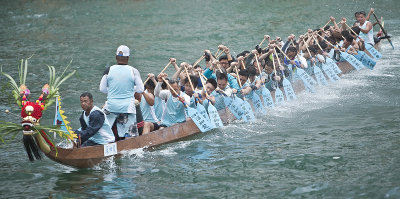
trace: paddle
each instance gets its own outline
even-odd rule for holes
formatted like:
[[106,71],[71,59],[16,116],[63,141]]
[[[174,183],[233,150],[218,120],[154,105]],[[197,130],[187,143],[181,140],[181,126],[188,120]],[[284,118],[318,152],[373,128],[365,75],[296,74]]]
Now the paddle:
[[323,29],[331,22],[330,18],[329,21],[321,28]]
[[[200,130],[202,132],[206,132],[210,130],[212,130],[212,126],[211,126],[207,123],[207,119],[203,117],[203,115],[199,113],[196,109],[189,107],[184,101],[180,101],[184,104],[187,113],[189,117],[193,120],[196,125]],[[162,77],[163,81],[166,82],[167,86],[174,92],[175,96],[176,94],[179,98],[179,95],[165,79],[166,78]]]
[[363,64],[352,55],[349,54],[345,52],[343,52],[338,48],[332,44],[324,38],[318,34],[316,35],[320,37],[326,42],[336,49],[339,50],[340,53],[342,58],[346,60],[348,62],[357,70],[359,70],[363,68]]
[[[284,73],[285,72],[281,70],[281,71],[283,77],[283,81],[282,82],[284,90],[286,97],[287,100],[289,101],[297,99],[297,98],[295,94],[294,90],[290,82],[286,77]],[[284,67],[281,64],[281,63],[275,48],[274,49],[275,55],[277,56],[277,60],[280,67]]]
[[[370,43],[364,42],[363,42],[365,46],[365,47],[370,54],[376,59],[378,59],[382,58],[382,54],[373,47]],[[344,23],[353,33],[355,35],[360,39],[362,39],[352,28],[347,25],[347,23]]]
[[[169,62],[159,74],[163,73],[168,67],[171,63],[171,61],[169,61]],[[148,77],[143,84],[145,85],[150,78],[151,77]]]
[[[338,67],[334,60],[327,56],[325,56],[325,63],[326,64],[322,63],[322,68],[326,74],[327,74],[331,81],[335,81],[340,79],[338,75],[342,73],[341,69]],[[316,39],[313,34],[312,36],[314,40],[314,41],[320,49],[322,51],[324,51],[320,45],[317,39]]]
[[[276,105],[280,105],[283,104],[284,100],[284,97],[282,92],[280,88],[279,89],[279,84],[275,79],[276,84],[275,97],[275,103]],[[274,58],[274,53],[272,53],[272,59],[274,71],[275,76],[277,76],[278,75],[276,69]]]
[[[319,85],[327,85],[327,81],[324,75],[321,70],[317,65],[316,67],[315,61],[312,66],[314,70],[314,74],[316,78]],[[311,54],[309,50],[309,46],[308,45],[304,39],[303,37],[303,42],[305,43],[306,47],[306,49],[308,53],[310,56],[311,58]],[[316,57],[315,59],[317,59]]]
[[[212,124],[205,108],[201,103],[197,103],[196,106],[197,111],[206,119],[206,122],[210,124],[211,128],[215,128],[216,127],[213,122]],[[195,90],[190,77],[186,67],[185,65],[184,69],[185,67],[185,72],[190,84],[190,85],[194,94]],[[196,97],[196,102],[198,102],[197,98]],[[204,89],[204,84],[203,87]]]
[[[252,98],[251,98],[255,109],[257,113],[261,115],[265,115],[266,114],[266,110],[265,110],[263,105],[259,96],[256,92],[257,91],[252,91]],[[261,71],[262,73],[260,66],[257,55],[255,53],[255,57],[258,68],[260,74],[261,76]]]
[[201,56],[196,62],[194,62],[193,66],[195,66],[202,61],[205,57],[205,55]]
[[390,44],[391,45],[393,50],[394,50],[394,45],[393,45],[391,40],[390,39],[390,35],[389,37],[386,31],[379,20],[378,19],[374,12],[372,12],[372,13],[374,17],[378,23],[380,27],[385,35],[385,36],[388,40]]
[[209,103],[208,104],[208,112],[211,122],[217,128],[223,127],[223,124],[221,119],[216,108],[213,105],[210,100],[208,100],[209,96],[206,90],[205,89],[205,85],[206,85],[201,75],[201,72],[199,72],[201,81],[204,86],[203,85],[203,90],[205,93],[206,97]]
[[[255,119],[255,117],[250,104],[247,101],[245,96],[243,94],[243,98],[242,102],[238,102],[242,100],[236,96],[234,97],[235,101],[242,105],[242,108],[244,112],[243,115],[242,119],[246,122],[249,121],[254,121]],[[242,87],[242,85],[240,80],[238,71],[237,67],[235,67],[236,71],[236,76],[237,74],[238,82],[241,89]],[[243,65],[243,60],[242,63]]]

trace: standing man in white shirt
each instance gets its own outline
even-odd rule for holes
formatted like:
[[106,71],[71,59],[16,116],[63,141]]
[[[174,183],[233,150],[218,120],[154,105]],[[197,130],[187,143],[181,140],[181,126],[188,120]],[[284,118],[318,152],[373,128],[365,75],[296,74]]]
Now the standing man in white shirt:
[[104,108],[107,118],[111,125],[116,124],[119,139],[124,139],[125,137],[138,136],[136,117],[135,101],[141,98],[141,95],[145,89],[138,70],[128,64],[130,54],[130,50],[125,44],[118,47],[116,54],[116,58],[117,64],[107,68],[104,73],[99,86],[100,91],[107,94],[107,100]]

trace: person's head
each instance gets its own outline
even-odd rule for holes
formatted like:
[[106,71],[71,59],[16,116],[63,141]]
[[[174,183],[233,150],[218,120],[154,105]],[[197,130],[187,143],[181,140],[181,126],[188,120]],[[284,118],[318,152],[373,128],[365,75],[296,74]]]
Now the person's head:
[[[324,40],[322,41],[317,42],[319,43],[319,46],[321,46],[321,47],[324,51],[327,47],[328,46],[326,42]],[[321,50],[319,48],[317,49]]]
[[226,87],[228,82],[228,78],[226,73],[217,73],[217,84],[218,88],[222,89],[223,91]]
[[[172,95],[172,96],[177,97],[176,93],[180,94],[179,93],[180,89],[179,88],[179,81],[175,79],[172,79],[168,80],[169,85],[170,83],[171,88],[169,88]],[[172,89],[174,90],[171,90]]]
[[253,80],[257,74],[257,70],[256,67],[252,66],[251,66],[247,68],[249,77],[250,78]]
[[[334,47],[332,46],[333,45],[336,45],[337,42],[335,38],[333,37],[329,37],[325,39],[330,43],[329,45],[327,44],[327,46],[326,50],[330,50]],[[330,44],[332,44],[331,46]]]
[[237,54],[236,58],[237,56],[237,58],[241,56],[245,57],[251,52],[249,51],[244,51],[242,52],[238,54]]
[[217,87],[217,81],[215,79],[211,78],[206,81],[205,89],[208,95],[210,95]]
[[354,30],[349,33],[355,36],[353,32],[355,32],[358,36],[360,34],[360,30],[359,26],[355,26],[350,29]]
[[287,48],[287,49],[286,53],[288,57],[292,60],[296,57],[297,53],[297,49],[296,48],[291,46],[292,47]]
[[144,86],[146,90],[147,89],[149,92],[153,92],[155,88],[155,85],[153,81],[152,80],[148,80]]
[[355,13],[355,17],[360,24],[363,24],[366,20],[366,13],[364,11],[360,11]]
[[345,39],[345,41],[351,44],[353,41],[353,37],[351,36],[349,31],[347,30],[342,31],[341,33]]
[[93,98],[92,94],[88,92],[85,92],[80,95],[80,100],[81,108],[86,112],[90,112],[93,107]]
[[[192,88],[190,83],[189,78],[186,77],[184,80],[184,85],[185,93],[190,96],[192,96],[194,90]],[[198,83],[198,77],[191,75],[189,76],[191,81],[194,88],[195,89]]]
[[265,68],[265,71],[269,74],[271,74],[273,70],[273,64],[272,60],[268,57],[266,60],[264,70]]
[[317,52],[318,46],[316,45],[311,45],[310,47],[309,45],[309,50],[311,54],[311,56],[315,56]]
[[247,82],[249,75],[249,73],[247,69],[243,69],[241,70],[240,70],[238,74],[239,74],[239,79],[242,85],[243,85]]
[[119,46],[116,52],[116,56],[117,64],[122,65],[127,65],[129,60],[130,53],[130,49],[126,46],[124,45],[120,45],[122,46]]
[[161,85],[162,90],[164,90],[168,89],[168,88],[167,84],[163,81]]
[[225,55],[223,55],[219,57],[219,62],[222,67],[226,69],[229,68],[230,64],[228,60],[228,57]]

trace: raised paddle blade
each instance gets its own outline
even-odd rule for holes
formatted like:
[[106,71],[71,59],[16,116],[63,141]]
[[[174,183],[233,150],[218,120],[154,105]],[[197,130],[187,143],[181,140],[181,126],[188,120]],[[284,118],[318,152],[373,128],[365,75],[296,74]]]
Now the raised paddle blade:
[[262,88],[262,95],[264,106],[268,108],[269,106],[269,108],[273,108],[274,106],[274,104],[272,96],[269,90],[263,85]]
[[282,83],[283,85],[284,90],[286,97],[287,101],[289,101],[297,99],[296,95],[295,94],[294,90],[291,83],[290,82],[287,78],[284,78]]
[[370,54],[377,60],[380,60],[378,59],[382,58],[382,54],[373,47],[374,46],[368,43],[364,43],[365,45],[365,47]]
[[210,101],[208,107],[208,112],[210,117],[211,123],[213,123],[216,128],[218,128],[223,127],[223,123],[219,115],[217,110],[211,103]]
[[280,88],[277,88],[275,91],[275,103],[276,105],[280,105],[284,103],[284,97],[282,92]]
[[197,104],[196,110],[205,118],[207,123],[213,128],[217,128],[216,127],[211,121],[208,114],[207,113],[206,109],[205,108],[202,104],[198,103]]
[[206,132],[213,129],[209,122],[207,122],[207,119],[195,109],[190,107],[187,107],[187,112],[189,116],[194,122],[198,128],[199,128],[201,132]]
[[330,81],[334,82],[335,81],[340,80],[340,77],[336,74],[338,73],[334,72],[333,68],[328,65],[328,61],[327,63],[322,63],[322,69],[328,77]]
[[259,96],[256,92],[253,91],[252,94],[253,92],[252,96],[252,100],[255,110],[258,115],[265,115],[266,113],[266,111],[263,105]]
[[319,85],[323,85],[326,86],[328,84],[326,79],[323,73],[319,67],[314,64],[313,67],[314,70],[314,74],[316,78]]
[[250,103],[246,101],[248,100],[243,100],[243,102],[242,106],[244,110],[244,113],[242,119],[246,122],[254,122],[255,120],[255,116],[252,109]]
[[326,57],[326,64],[330,67],[331,67],[333,71],[337,74],[341,74],[342,72],[340,68],[339,68],[334,60],[328,57]]
[[315,89],[316,81],[302,69],[301,68],[297,68],[296,73],[300,78],[302,80],[305,87],[309,92],[314,93],[315,91]]
[[364,67],[363,64],[352,55],[349,54],[345,52],[341,52],[341,57],[351,64],[356,70],[360,70]]
[[362,51],[358,51],[358,54],[353,57],[355,57],[360,61],[361,61],[362,64],[368,68],[372,70],[376,64],[376,62],[369,56],[364,52]]

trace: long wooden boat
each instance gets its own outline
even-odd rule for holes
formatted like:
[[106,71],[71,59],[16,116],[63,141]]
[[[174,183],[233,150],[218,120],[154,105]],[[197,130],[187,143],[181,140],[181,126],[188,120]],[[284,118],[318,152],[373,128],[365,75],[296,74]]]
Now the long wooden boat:
[[[58,147],[56,151],[54,147],[49,148],[43,139],[36,139],[39,145],[39,148],[45,153],[47,157],[59,163],[70,166],[81,168],[88,168],[97,165],[106,159],[112,156],[120,156],[123,151],[146,147],[154,147],[163,144],[179,140],[180,139],[200,133],[199,129],[192,120],[189,119],[185,122],[176,124],[172,126],[143,135],[137,137],[133,137],[110,144],[93,146],[78,148],[69,148],[69,149]],[[219,111],[220,116],[224,124],[226,124],[235,119],[234,117],[226,107],[225,109]],[[339,62],[338,66],[342,71],[342,75],[351,71],[355,70],[354,67],[347,62]],[[305,90],[303,83],[299,80],[293,83],[293,87],[296,94],[297,94]],[[274,96],[274,90],[270,93]]]

